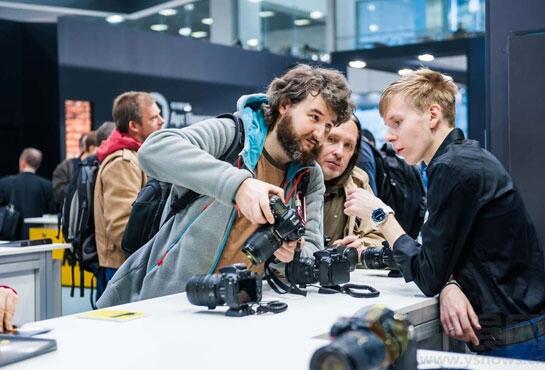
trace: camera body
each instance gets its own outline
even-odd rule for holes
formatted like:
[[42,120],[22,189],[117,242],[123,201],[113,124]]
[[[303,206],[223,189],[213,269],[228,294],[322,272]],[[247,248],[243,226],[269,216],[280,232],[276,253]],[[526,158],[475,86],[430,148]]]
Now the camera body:
[[298,240],[303,236],[305,231],[304,222],[299,215],[296,210],[284,204],[278,196],[272,196],[270,199],[270,207],[275,219],[275,223],[271,225],[270,224],[262,225],[244,244],[242,251],[252,263],[257,265],[265,261],[272,256],[277,249],[281,246],[284,241],[293,241]]
[[[293,261],[286,265],[286,278],[292,284],[304,285],[317,283],[325,287],[334,286],[348,282],[350,279],[350,271],[353,271],[352,266],[352,262],[349,258],[353,255],[352,251],[347,251],[355,248],[341,247],[334,247],[315,252],[313,257],[300,257],[300,251],[296,251]],[[355,255],[357,261],[357,251]]]
[[416,351],[416,344],[414,328],[404,316],[395,313],[382,305],[372,305],[357,312],[355,316],[348,318],[341,318],[331,327],[330,334],[333,339],[331,343],[317,350],[311,358],[310,370],[316,370],[336,369],[343,370],[391,369],[400,370],[416,370],[417,366]]
[[261,302],[262,295],[262,281],[261,277],[247,269],[244,264],[236,264],[224,267],[216,274],[212,274],[196,275],[190,278],[186,286],[186,291],[188,299],[193,305],[204,306],[213,309],[221,305],[227,305],[229,309],[226,314],[228,316],[244,316],[249,308],[248,304]]
[[393,251],[386,242],[382,247],[371,247],[364,249],[361,253],[361,263],[364,269],[383,269],[398,270],[399,268],[397,264],[394,259]]

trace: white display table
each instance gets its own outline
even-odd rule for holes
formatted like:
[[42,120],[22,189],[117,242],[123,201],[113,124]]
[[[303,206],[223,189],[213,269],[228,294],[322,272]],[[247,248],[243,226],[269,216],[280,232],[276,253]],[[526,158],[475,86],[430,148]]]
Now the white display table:
[[[280,299],[288,303],[288,310],[282,313],[236,318],[224,316],[225,306],[213,310],[191,305],[184,293],[118,306],[114,309],[133,310],[145,313],[145,317],[125,322],[118,322],[83,319],[74,315],[41,322],[36,325],[53,328],[51,332],[40,336],[47,338],[55,338],[59,344],[57,351],[10,366],[5,369],[61,369],[72,370],[76,365],[78,369],[253,369],[308,369],[310,359],[314,351],[328,342],[323,336],[339,316],[349,316],[368,304],[381,303],[399,312],[403,312],[416,319],[417,335],[423,339],[433,333],[432,324],[438,320],[437,298],[426,298],[414,284],[405,284],[402,279],[387,278],[383,272],[355,271],[352,279],[374,286],[382,292],[378,298],[360,299],[342,295],[321,295],[313,288],[307,297],[288,295],[279,296],[264,285],[263,301]],[[498,367],[488,357],[478,363],[479,356],[470,356],[428,351],[419,351],[419,357],[423,362],[433,365],[441,364],[446,367],[468,367],[472,369],[506,369],[510,367]],[[543,368],[543,364],[506,360],[512,370],[528,365],[529,369]]]
[[14,319],[14,323],[23,323],[61,316],[60,261],[51,259],[51,251],[69,248],[71,244],[52,244],[24,247],[4,247],[0,246],[0,284],[6,284],[15,288],[19,294],[19,305]]
[[51,228],[57,228],[58,222],[58,216],[56,215],[50,215],[46,214],[41,217],[37,217],[27,218],[24,219],[24,223],[30,225],[40,225],[40,227]]

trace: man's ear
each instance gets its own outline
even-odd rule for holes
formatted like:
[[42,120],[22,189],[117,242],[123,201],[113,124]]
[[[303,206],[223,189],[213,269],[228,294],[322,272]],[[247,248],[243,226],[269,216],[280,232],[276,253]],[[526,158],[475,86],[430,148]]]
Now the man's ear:
[[428,111],[430,115],[430,129],[436,129],[438,126],[440,121],[443,119],[442,110],[441,106],[435,103],[429,107]]
[[128,133],[132,136],[134,136],[140,132],[141,124],[140,124],[135,121],[131,120],[128,124]]
[[279,106],[279,112],[281,116],[283,116],[291,106],[291,103],[290,103],[286,101],[282,101]]

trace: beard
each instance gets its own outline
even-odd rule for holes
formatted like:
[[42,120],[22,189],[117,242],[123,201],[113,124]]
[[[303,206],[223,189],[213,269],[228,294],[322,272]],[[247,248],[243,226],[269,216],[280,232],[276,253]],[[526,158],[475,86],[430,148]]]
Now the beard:
[[312,138],[312,133],[305,136],[298,136],[293,127],[293,121],[290,114],[286,113],[278,123],[276,132],[277,138],[282,147],[282,148],[291,160],[304,164],[312,164],[318,157],[320,148],[317,144],[309,150],[304,150],[303,141]]

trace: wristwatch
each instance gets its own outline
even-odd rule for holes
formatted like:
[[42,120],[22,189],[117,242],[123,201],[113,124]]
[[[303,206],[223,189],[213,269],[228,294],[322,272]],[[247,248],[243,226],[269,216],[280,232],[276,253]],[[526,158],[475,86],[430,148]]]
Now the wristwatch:
[[375,230],[381,225],[386,222],[387,219],[389,214],[395,214],[391,207],[385,206],[386,207],[378,208],[374,209],[371,214],[371,221]]

